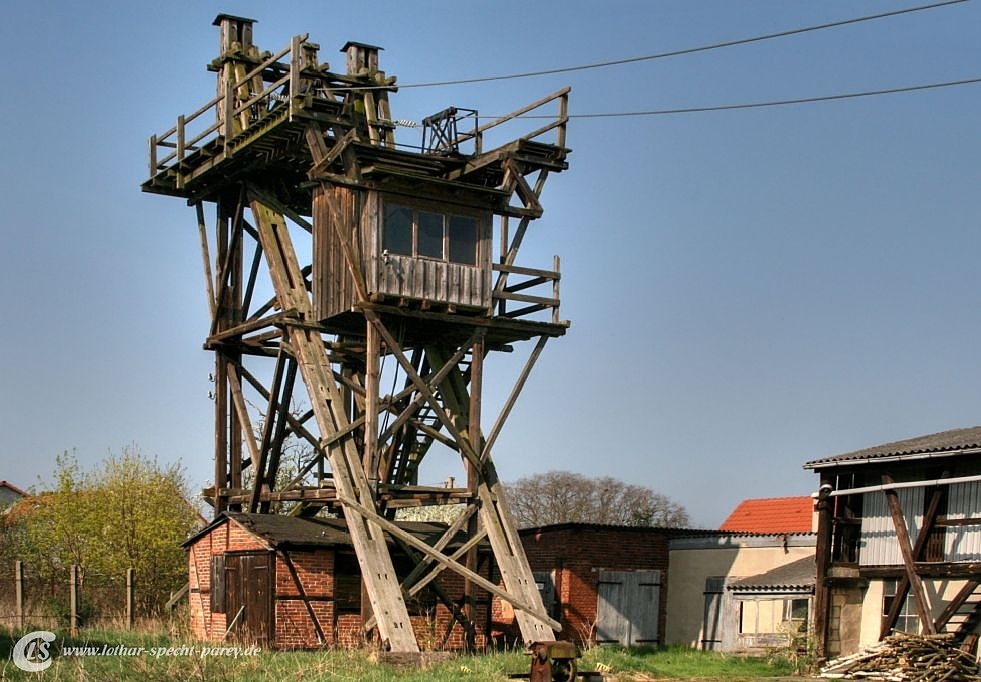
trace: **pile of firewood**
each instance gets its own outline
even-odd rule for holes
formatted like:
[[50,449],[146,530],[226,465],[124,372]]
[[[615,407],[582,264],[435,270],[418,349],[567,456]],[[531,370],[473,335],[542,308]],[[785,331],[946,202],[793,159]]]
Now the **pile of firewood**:
[[896,633],[858,653],[829,661],[821,670],[821,677],[835,679],[852,679],[885,680],[892,682],[921,681],[962,681],[981,682],[981,670],[974,656],[959,649],[951,634],[915,635]]

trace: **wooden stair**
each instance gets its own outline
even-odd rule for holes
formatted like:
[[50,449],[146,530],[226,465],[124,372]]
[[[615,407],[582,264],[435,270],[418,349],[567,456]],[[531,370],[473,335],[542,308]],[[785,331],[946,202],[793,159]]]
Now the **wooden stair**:
[[981,622],[981,578],[969,580],[958,594],[948,605],[937,621],[938,631],[942,630],[954,634],[954,640],[959,643],[962,650],[969,652],[973,652],[977,646],[979,635],[977,631],[978,627]]

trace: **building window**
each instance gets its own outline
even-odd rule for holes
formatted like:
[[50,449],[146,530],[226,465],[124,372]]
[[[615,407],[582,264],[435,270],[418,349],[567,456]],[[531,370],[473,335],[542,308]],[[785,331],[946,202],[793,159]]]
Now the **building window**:
[[361,579],[361,570],[356,555],[345,553],[336,553],[334,559],[334,595],[335,611],[338,615],[349,614],[360,614],[362,590]]
[[785,619],[789,626],[789,630],[791,635],[807,634],[808,630],[808,624],[809,600],[806,598],[798,598],[786,600],[786,615]]
[[478,219],[472,216],[456,215],[414,208],[392,203],[386,203],[383,212],[382,249],[390,254],[427,258],[474,266],[478,265]]
[[[912,603],[913,596],[907,591],[902,607],[893,630],[911,633],[919,633],[919,620]],[[886,579],[883,585],[883,607],[882,612],[883,622],[888,615],[895,600],[899,581],[898,579]]]

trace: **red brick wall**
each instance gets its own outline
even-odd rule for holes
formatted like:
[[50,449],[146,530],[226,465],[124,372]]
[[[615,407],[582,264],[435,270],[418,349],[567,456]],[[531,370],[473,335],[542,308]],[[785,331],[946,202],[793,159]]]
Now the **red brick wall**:
[[200,640],[211,641],[221,641],[227,626],[226,613],[211,613],[211,584],[211,557],[229,551],[253,551],[267,549],[252,536],[235,524],[231,524],[226,521],[207,534],[201,537],[189,546],[189,583],[190,627],[193,635]]
[[316,627],[304,602],[282,550],[276,553],[275,609],[276,647],[283,649],[301,649],[335,644],[333,590],[334,551],[327,548],[314,551],[286,550],[288,556],[305,595],[323,634],[323,640],[319,639]]
[[[334,551],[328,547],[314,550],[287,550],[289,558],[324,636],[321,641],[282,551],[277,551],[275,557],[274,617],[275,647],[279,649],[306,649],[324,646],[359,647],[365,644],[361,615],[348,613],[338,614],[335,609]],[[190,623],[192,634],[198,639],[216,641],[223,637],[227,623],[226,614],[210,612],[210,561],[212,556],[231,551],[260,551],[269,549],[234,522],[227,521],[189,545]],[[427,614],[411,616],[411,623],[422,649],[431,649],[440,643],[452,620],[452,612],[438,602]],[[478,648],[484,648],[488,642],[486,626],[490,601],[486,594],[478,590],[475,616]],[[463,577],[445,570],[436,580],[455,601],[463,600]],[[460,624],[454,624],[445,648],[457,651],[465,647],[465,634]],[[488,578],[490,562],[485,561],[481,574]]]
[[[563,632],[556,637],[581,643],[593,640],[597,603],[597,585],[600,570],[626,571],[635,570],[661,570],[661,585],[659,599],[659,638],[663,641],[666,609],[668,552],[668,535],[657,529],[563,525],[538,532],[521,531],[522,540],[532,571],[555,571],[556,601],[558,605],[557,619],[563,625]],[[492,629],[508,642],[519,636],[510,609],[495,598]]]

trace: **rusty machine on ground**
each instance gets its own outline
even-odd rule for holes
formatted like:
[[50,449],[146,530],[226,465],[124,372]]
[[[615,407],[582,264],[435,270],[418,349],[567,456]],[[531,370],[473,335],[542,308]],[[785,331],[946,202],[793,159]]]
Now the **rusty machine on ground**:
[[[421,147],[397,146],[389,100],[397,82],[378,68],[379,47],[348,42],[345,73],[333,73],[304,34],[273,55],[253,45],[253,19],[219,15],[221,55],[208,66],[217,74],[217,96],[150,141],[150,173],[142,190],[183,198],[196,209],[212,320],[205,346],[215,353],[215,485],[207,493],[217,515],[224,510],[267,512],[288,501],[294,514],[313,515],[326,508],[346,517],[371,610],[365,628],[376,626],[383,642],[394,652],[419,651],[404,603],[434,570],[448,569],[463,576],[469,598],[463,607],[447,603],[463,626],[472,621],[472,595],[477,587],[511,604],[525,642],[552,641],[559,624],[545,612],[493,463],[492,448],[547,340],[563,335],[570,324],[560,319],[558,258],[547,269],[518,265],[517,255],[531,223],[544,212],[539,200],[547,176],[566,169],[567,88],[502,118],[480,124],[475,111],[451,108],[425,119]],[[490,430],[483,430],[482,389],[485,359],[491,351],[515,351],[520,341],[530,352]],[[462,503],[466,508],[434,547],[424,544],[392,522],[399,506]],[[461,457],[466,486],[419,486],[417,473],[424,456],[440,451]],[[558,111],[537,129],[487,150],[485,141],[501,130],[497,126],[547,106]],[[492,584],[475,570],[476,546],[487,538],[504,583]],[[308,443],[313,455],[285,477],[283,445],[290,435]],[[416,569],[400,583],[394,571],[386,533],[417,559]],[[383,396],[380,381],[386,360],[402,382]],[[449,539],[465,528],[470,540],[451,555],[442,551]]]

